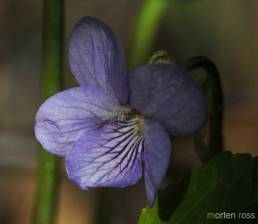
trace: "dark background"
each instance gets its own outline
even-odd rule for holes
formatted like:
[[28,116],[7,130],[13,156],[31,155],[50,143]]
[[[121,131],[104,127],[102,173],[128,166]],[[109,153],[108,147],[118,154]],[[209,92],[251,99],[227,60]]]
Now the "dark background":
[[[258,156],[258,29],[258,2],[254,0],[184,0],[174,1],[162,23],[153,50],[166,47],[176,60],[181,61],[189,57],[201,55],[208,57],[216,63],[220,72],[223,86],[225,105],[225,115],[224,128],[226,149],[236,152],[248,152]],[[0,7],[0,162],[0,224],[29,224],[32,209],[36,180],[36,166],[38,145],[33,134],[34,116],[41,102],[40,97],[41,52],[42,6],[42,1],[24,0],[0,0]],[[112,224],[129,224],[136,223],[140,210],[145,204],[145,195],[142,182],[130,188],[117,190],[91,190],[83,193],[69,181],[64,173],[61,188],[61,195],[58,212],[58,224],[92,224],[95,216],[101,208],[106,209],[106,214],[102,214],[108,224],[108,215]],[[129,0],[66,0],[65,4],[66,8],[66,40],[75,22],[85,15],[90,15],[101,19],[110,25],[124,45],[129,60],[131,39],[133,33],[137,11],[143,1]],[[182,171],[200,162],[194,152],[191,140],[181,138],[175,140],[171,172]],[[66,85],[70,87],[72,78],[67,67],[66,72]]]

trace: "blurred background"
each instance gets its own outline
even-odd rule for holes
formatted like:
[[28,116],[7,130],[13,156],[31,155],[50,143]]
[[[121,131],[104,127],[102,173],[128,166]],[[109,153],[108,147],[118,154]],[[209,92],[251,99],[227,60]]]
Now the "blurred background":
[[[258,156],[258,17],[258,2],[254,0],[219,0],[215,1],[207,0],[174,0],[161,24],[152,50],[167,49],[178,62],[190,57],[202,55],[208,57],[217,65],[221,75],[225,102],[225,112],[224,129],[226,149],[239,153],[244,151]],[[9,0],[0,0],[0,7],[0,115],[0,224],[28,224],[31,218],[37,173],[36,169],[38,146],[33,133],[34,119],[35,114],[41,102],[40,93],[41,57],[42,1],[25,0],[21,1]],[[129,224],[136,223],[141,209],[146,203],[143,183],[124,189],[99,189],[82,192],[68,180],[64,171],[62,180],[58,213],[58,224],[93,224],[96,217],[102,217],[102,224]],[[101,19],[111,26],[125,47],[127,56],[129,60],[131,42],[138,11],[144,1],[128,0],[65,0],[66,12],[66,41],[73,26],[82,16],[90,15]],[[178,138],[174,142],[172,161],[169,171],[172,175],[200,163],[189,138]],[[72,78],[66,63],[66,86],[70,86]]]

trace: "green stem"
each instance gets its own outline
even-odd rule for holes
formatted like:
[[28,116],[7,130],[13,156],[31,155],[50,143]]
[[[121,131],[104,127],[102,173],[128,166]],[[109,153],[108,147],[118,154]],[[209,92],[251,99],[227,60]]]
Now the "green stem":
[[[223,97],[221,83],[218,71],[215,65],[208,59],[204,57],[195,57],[188,60],[184,63],[184,67],[191,71],[197,69],[203,69],[207,72],[208,89],[210,92],[209,104],[210,108],[210,113],[209,117],[210,121],[209,134],[208,148],[207,148],[202,160],[206,160],[212,157],[217,154],[223,150],[223,129],[222,131],[223,125]],[[203,145],[200,135],[195,135],[195,141],[196,145]]]
[[[43,91],[42,95],[44,100],[50,96],[61,90],[62,85],[63,67],[63,39],[64,35],[63,24],[63,0],[44,0],[43,17],[43,72]],[[59,180],[59,176],[60,170],[59,165],[59,161],[56,156],[48,153],[44,149],[40,148],[39,154],[38,175],[35,206],[33,220],[33,224],[53,224],[55,221],[56,208],[58,196]]]
[[166,11],[169,1],[165,0],[145,0],[139,12],[136,25],[132,42],[131,60],[130,61],[129,66],[132,70],[136,65],[140,64],[145,63],[150,55],[152,46],[154,41],[161,21]]

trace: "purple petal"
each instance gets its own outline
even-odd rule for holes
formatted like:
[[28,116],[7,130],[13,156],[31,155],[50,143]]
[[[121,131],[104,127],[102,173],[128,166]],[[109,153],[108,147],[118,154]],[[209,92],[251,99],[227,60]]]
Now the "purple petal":
[[143,140],[142,135],[136,134],[134,125],[138,122],[134,119],[126,123],[124,122],[113,123],[107,125],[99,129],[92,131],[82,138],[74,145],[73,149],[66,158],[66,167],[69,178],[71,179],[83,189],[87,189],[95,187],[123,187],[134,184],[141,178],[142,174],[142,164],[141,166],[143,147]]
[[105,24],[94,18],[88,17],[84,17],[76,24],[71,36],[69,44],[69,57],[70,67],[75,77],[80,85],[97,85],[110,92],[111,94],[116,96],[121,102],[126,103],[128,99],[128,80],[125,60],[123,51],[120,44],[111,29]]
[[130,82],[131,94],[130,103],[147,117],[153,120],[158,121],[167,128],[170,133],[174,135],[187,135],[192,133],[199,129],[204,123],[206,119],[206,103],[204,95],[195,82],[191,77],[189,73],[183,71],[174,65],[169,65],[162,64],[158,65],[147,65],[139,67],[130,75]]
[[62,92],[58,93],[50,98],[44,103],[42,104],[37,113],[36,118],[35,131],[36,137],[46,150],[58,155],[63,156],[69,152],[74,142],[76,141],[89,130],[96,127],[103,120],[113,116],[115,110],[119,110],[119,102],[109,94],[98,87],[90,87],[82,86],[80,87],[72,88]]
[[171,151],[171,143],[168,135],[164,128],[158,123],[147,119],[145,119],[144,126],[144,136],[145,140],[144,145],[144,165],[145,169],[144,170],[145,184],[147,196],[150,206],[152,207],[154,203],[156,192],[159,188],[162,181],[164,177],[169,163]]

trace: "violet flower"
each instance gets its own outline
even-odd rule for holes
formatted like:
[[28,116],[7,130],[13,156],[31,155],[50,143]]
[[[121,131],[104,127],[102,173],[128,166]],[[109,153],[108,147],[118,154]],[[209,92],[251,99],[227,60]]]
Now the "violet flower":
[[38,140],[46,150],[59,156],[65,157],[67,171],[69,178],[79,185],[81,189],[87,189],[95,187],[123,187],[134,184],[144,175],[148,201],[152,207],[158,189],[168,167],[171,151],[171,143],[169,135],[187,135],[193,133],[203,125],[206,117],[206,108],[204,96],[200,90],[187,72],[181,70],[175,65],[162,64],[144,65],[138,67],[128,76],[123,50],[111,29],[99,20],[89,17],[85,17],[78,22],[72,33],[69,44],[69,60],[71,69],[80,86],[68,89],[51,97],[41,105],[36,116],[35,133]]

